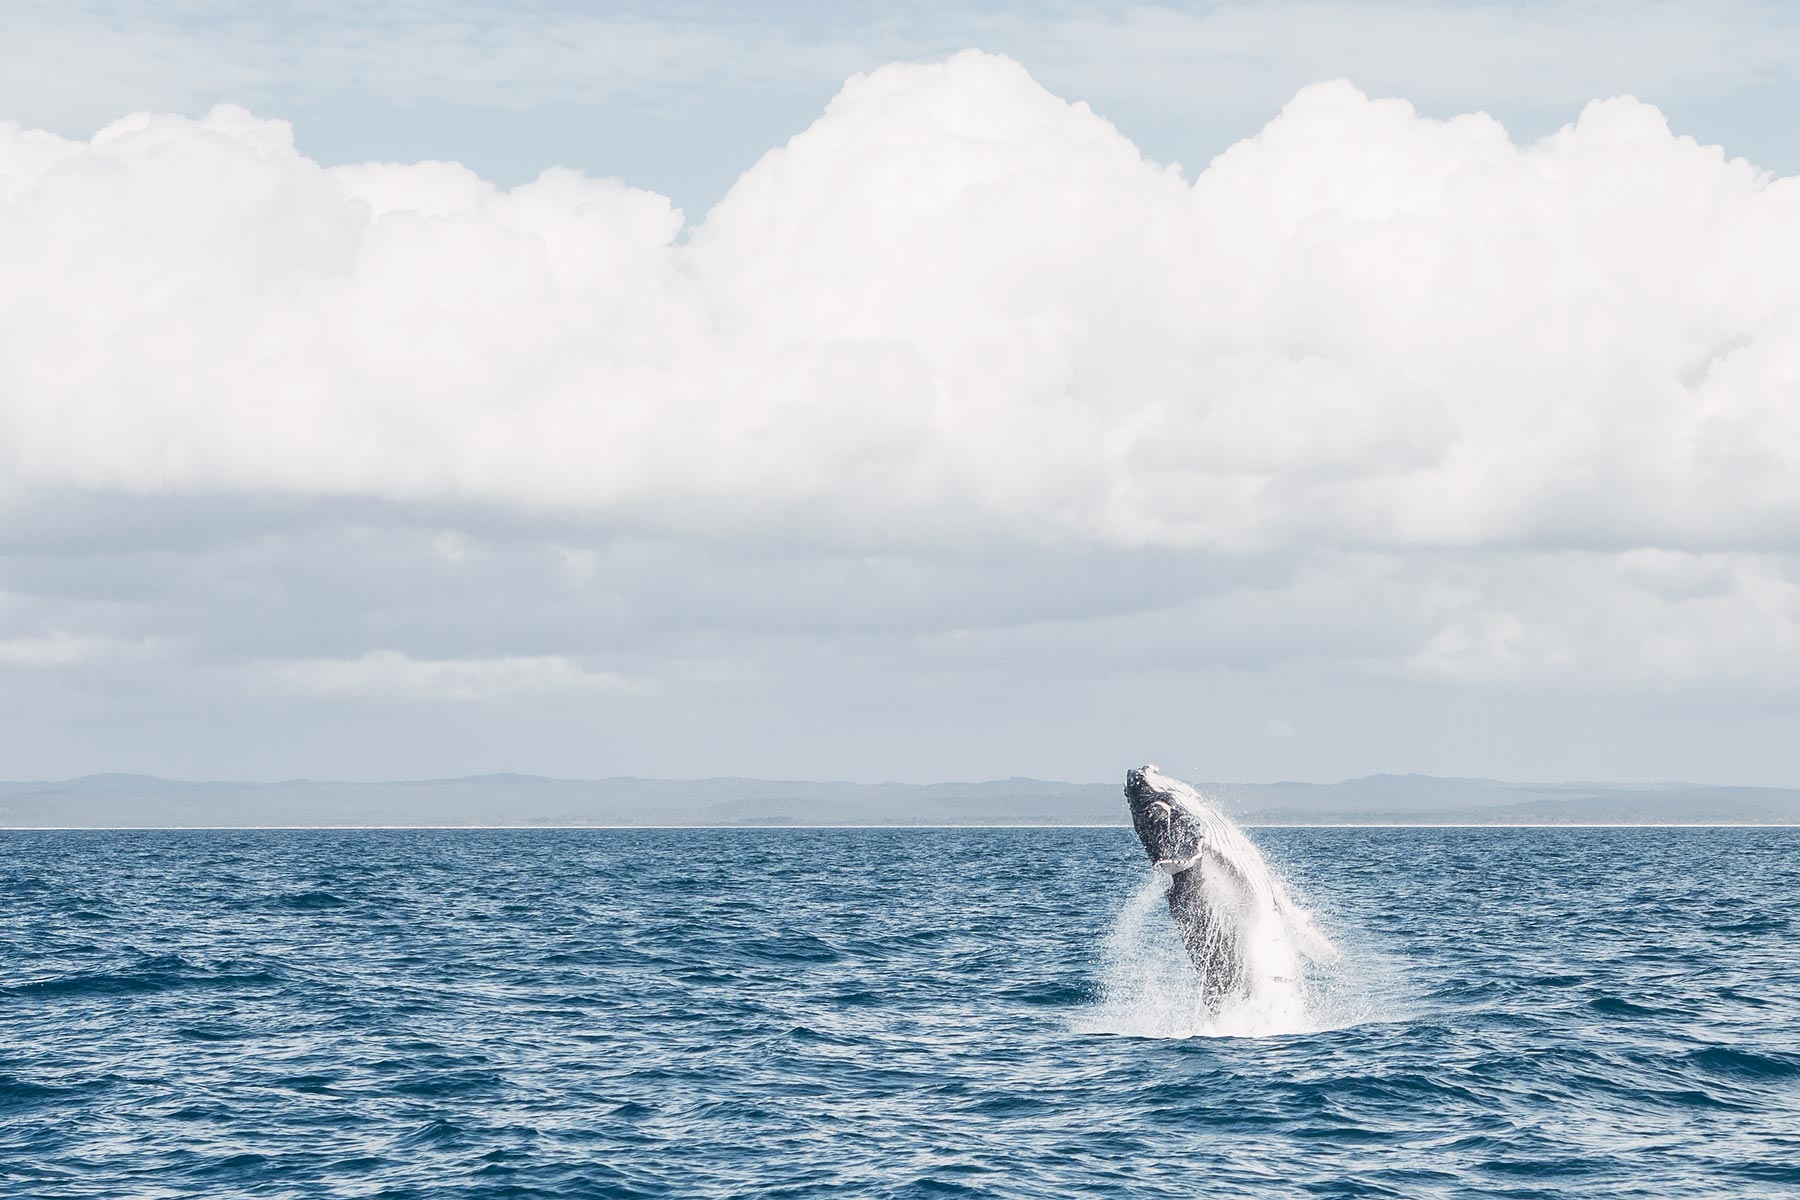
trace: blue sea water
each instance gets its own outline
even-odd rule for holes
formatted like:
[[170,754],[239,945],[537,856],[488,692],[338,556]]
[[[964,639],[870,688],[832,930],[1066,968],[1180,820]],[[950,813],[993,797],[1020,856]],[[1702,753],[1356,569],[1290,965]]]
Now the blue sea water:
[[1216,1036],[1205,1014],[1142,984],[1161,935],[1141,851],[1128,829],[1008,830],[0,832],[0,1195],[15,1197],[446,1197],[1237,1196],[1752,1197],[1800,1193],[1800,830],[1292,829],[1251,831],[1342,949],[1331,976],[1313,981],[1305,1019],[1253,1036]]

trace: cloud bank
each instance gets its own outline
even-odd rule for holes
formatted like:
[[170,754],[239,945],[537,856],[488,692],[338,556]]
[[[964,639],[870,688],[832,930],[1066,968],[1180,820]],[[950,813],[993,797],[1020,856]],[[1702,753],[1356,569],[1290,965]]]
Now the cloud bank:
[[74,487],[151,494],[266,490],[603,512],[646,529],[761,528],[858,541],[974,539],[1239,550],[1324,542],[1372,547],[1550,544],[1610,548],[1779,545],[1799,531],[1800,185],[1671,134],[1654,108],[1626,99],[1596,103],[1556,136],[1524,148],[1480,115],[1439,122],[1339,83],[1314,86],[1191,181],[1149,161],[1095,113],[1052,97],[1010,61],[969,53],[935,66],[894,66],[852,80],[813,126],[756,164],[705,219],[689,228],[662,197],[559,170],[506,192],[443,163],[322,168],[295,153],[287,126],[224,107],[200,121],[134,115],[81,142],[0,126],[0,467],[15,488]]
[[[1057,762],[875,759],[868,681],[881,679],[889,728],[946,723],[1003,738],[990,713],[1017,704],[1020,745],[1059,753],[1072,720],[1141,724],[1141,704],[1173,712],[1201,679],[1254,678],[1243,736],[1302,744],[1366,689],[1409,689],[1421,713],[1435,688],[1791,697],[1800,653],[1800,185],[1672,133],[1654,107],[1625,98],[1595,102],[1557,134],[1525,146],[1481,114],[1438,121],[1340,82],[1315,85],[1193,177],[1148,160],[1104,118],[1050,94],[1011,60],[973,53],[853,77],[814,125],[755,163],[712,211],[690,222],[661,195],[559,169],[508,190],[441,162],[324,167],[296,153],[288,126],[224,106],[200,120],[136,114],[83,142],[0,124],[0,610],[0,662],[39,681],[0,702],[26,721],[46,696],[81,718],[124,722],[106,664],[193,706],[204,693],[268,704],[415,704],[586,706],[671,730],[754,729],[772,711],[844,733],[845,762],[716,757],[704,769],[896,775],[1025,770],[1101,777],[1110,744]],[[1323,771],[1459,764],[1392,756]]]

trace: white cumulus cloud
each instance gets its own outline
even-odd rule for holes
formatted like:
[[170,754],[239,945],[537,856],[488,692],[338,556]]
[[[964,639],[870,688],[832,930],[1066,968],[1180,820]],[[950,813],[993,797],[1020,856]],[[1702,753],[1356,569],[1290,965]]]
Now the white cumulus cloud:
[[1620,548],[1777,541],[1800,527],[1800,186],[1672,134],[1654,108],[1625,98],[1597,103],[1554,137],[1523,148],[1481,115],[1439,122],[1339,83],[1314,86],[1191,181],[1151,162],[1086,106],[1059,101],[1008,60],[967,53],[939,65],[890,67],[851,80],[817,123],[753,167],[703,221],[688,228],[663,197],[560,170],[505,192],[448,163],[324,168],[295,153],[287,126],[224,107],[201,119],[129,116],[84,142],[0,126],[0,466],[15,488],[62,486],[158,494],[267,490],[595,511],[662,530],[722,525],[884,541],[949,537],[1244,549],[1328,541],[1390,547],[1555,541]]

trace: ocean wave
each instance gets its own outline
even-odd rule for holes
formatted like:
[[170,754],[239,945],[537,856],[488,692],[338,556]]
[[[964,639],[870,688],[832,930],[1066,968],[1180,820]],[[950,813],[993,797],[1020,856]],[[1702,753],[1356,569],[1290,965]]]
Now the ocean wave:
[[[1222,1197],[1514,1195],[1538,1200],[1773,1196],[1793,1189],[1792,1138],[1800,1113],[1800,960],[1790,943],[1800,907],[1789,880],[1800,834],[1776,830],[1634,832],[1625,850],[1594,854],[1603,832],[1265,829],[1256,840],[1304,890],[1341,954],[1288,997],[1233,1013],[1208,1007],[1129,830],[438,832],[343,834],[0,834],[0,895],[11,899],[0,955],[0,1192],[42,1200],[108,1195],[467,1198],[951,1196]],[[701,877],[684,864],[728,861],[734,870]]]

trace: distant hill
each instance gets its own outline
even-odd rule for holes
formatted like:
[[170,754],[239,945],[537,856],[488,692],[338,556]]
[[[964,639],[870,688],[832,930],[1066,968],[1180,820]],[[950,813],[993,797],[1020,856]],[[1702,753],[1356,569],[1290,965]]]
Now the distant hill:
[[[274,783],[186,782],[134,775],[106,774],[53,782],[0,782],[0,827],[560,826],[1021,825],[1124,824],[1126,817],[1119,786],[1022,779],[932,785],[773,781],[734,778],[561,780],[517,774],[396,782],[289,781]],[[1800,824],[1800,789],[1726,787],[1692,784],[1519,783],[1416,775],[1378,775],[1335,783],[1212,784],[1201,787],[1238,820],[1251,824]]]

